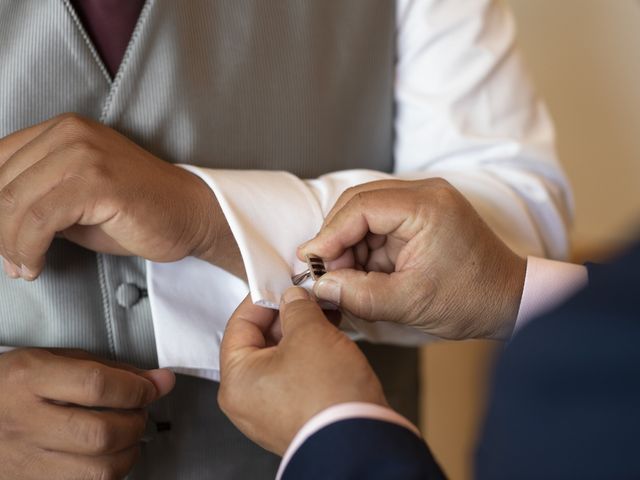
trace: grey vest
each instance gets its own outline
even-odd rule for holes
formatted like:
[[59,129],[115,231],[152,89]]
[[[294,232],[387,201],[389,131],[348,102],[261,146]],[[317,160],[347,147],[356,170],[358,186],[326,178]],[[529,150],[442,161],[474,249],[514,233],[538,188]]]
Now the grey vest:
[[[64,112],[76,112],[111,126],[166,161],[217,168],[286,170],[305,178],[336,170],[365,168],[388,171],[392,168],[395,2],[388,0],[148,0],[116,77],[112,82],[67,0],[0,0],[0,137]],[[146,295],[144,264],[140,259],[96,255],[62,240],[53,242],[43,277],[31,284],[0,277],[0,345],[77,347],[113,359],[149,368],[157,364],[150,310]],[[154,408],[159,425],[172,424],[171,434],[157,434],[147,447],[134,478],[256,478],[273,476],[274,458],[249,445],[222,417],[216,406],[214,385],[204,381],[182,378],[174,395]]]

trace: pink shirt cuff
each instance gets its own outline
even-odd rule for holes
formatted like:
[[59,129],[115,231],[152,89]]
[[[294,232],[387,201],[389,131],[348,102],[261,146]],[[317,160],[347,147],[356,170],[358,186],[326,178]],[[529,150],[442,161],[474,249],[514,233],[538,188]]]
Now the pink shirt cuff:
[[532,319],[549,311],[558,306],[579,290],[586,286],[588,282],[588,273],[586,267],[578,265],[529,256],[527,260],[527,267],[522,298],[513,334],[514,335]]
[[354,402],[335,405],[324,410],[313,417],[304,425],[296,435],[285,453],[281,462],[276,479],[280,480],[287,465],[295,453],[303,444],[311,436],[325,427],[338,421],[356,418],[380,420],[399,425],[408,429],[420,437],[420,433],[416,426],[404,417],[389,408],[380,406],[375,404]]

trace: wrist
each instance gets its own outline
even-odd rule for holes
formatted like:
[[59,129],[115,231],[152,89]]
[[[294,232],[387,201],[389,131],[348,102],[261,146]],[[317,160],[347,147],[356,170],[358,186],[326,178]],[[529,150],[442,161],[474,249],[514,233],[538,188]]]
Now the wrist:
[[318,413],[312,417],[299,429],[295,435],[287,445],[279,470],[278,478],[280,478],[284,470],[293,456],[306,440],[324,428],[330,425],[344,420],[355,419],[355,418],[377,420],[395,424],[404,427],[411,431],[419,437],[421,436],[417,427],[404,417],[387,406],[365,402],[348,402],[333,405]]
[[190,178],[193,195],[192,220],[192,231],[196,233],[192,237],[192,242],[189,248],[190,255],[217,266],[240,278],[246,279],[246,274],[239,248],[216,196],[214,192],[201,177],[185,169],[184,171]]
[[190,242],[188,249],[190,255],[196,257],[201,258],[206,255],[215,247],[217,232],[215,219],[218,213],[219,206],[214,193],[203,180],[196,175],[188,171],[184,170],[185,175],[189,176],[189,184],[187,188],[191,195],[190,219],[191,229],[193,233],[190,237]]
[[494,291],[494,303],[496,307],[495,313],[488,320],[489,327],[485,338],[496,340],[505,340],[511,337],[517,317],[523,292],[526,273],[527,262],[525,258],[520,257],[511,251],[510,254],[500,266],[497,272],[497,277],[498,281],[494,283],[498,287]]

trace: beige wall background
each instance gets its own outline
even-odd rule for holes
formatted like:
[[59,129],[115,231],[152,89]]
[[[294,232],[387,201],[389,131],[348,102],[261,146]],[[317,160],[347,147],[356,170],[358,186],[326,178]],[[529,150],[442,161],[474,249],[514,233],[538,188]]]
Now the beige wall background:
[[[640,0],[508,0],[515,14],[519,29],[519,43],[535,82],[548,105],[557,127],[559,156],[573,185],[576,207],[573,235],[574,249],[578,257],[592,256],[619,248],[640,232],[640,80]],[[435,453],[453,480],[470,478],[473,447],[484,408],[488,373],[497,345],[486,342],[443,343],[426,347],[423,353],[423,396],[424,400],[423,429]]]

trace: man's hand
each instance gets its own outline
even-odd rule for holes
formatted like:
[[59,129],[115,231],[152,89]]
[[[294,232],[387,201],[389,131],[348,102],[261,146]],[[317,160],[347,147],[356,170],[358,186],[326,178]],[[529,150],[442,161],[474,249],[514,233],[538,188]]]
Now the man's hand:
[[105,362],[78,351],[22,349],[0,355],[0,479],[4,480],[51,479],[49,480],[124,478],[131,469],[139,454],[139,443],[145,429],[146,417],[145,407],[171,390],[176,380],[171,372],[164,370],[141,371],[127,366]]
[[332,405],[355,401],[387,405],[380,383],[364,356],[355,344],[327,320],[320,308],[303,288],[291,288],[284,294],[280,314],[283,337],[278,346],[268,346],[268,335],[278,312],[254,306],[248,297],[236,311],[228,323],[221,347],[221,381],[218,400],[221,408],[237,427],[252,440],[270,451],[282,455],[296,434],[311,417]]
[[315,286],[315,293],[320,298],[336,304],[353,315],[372,321],[390,321],[413,326],[433,335],[450,339],[483,338],[501,339],[509,336],[516,318],[522,292],[527,262],[515,254],[492,232],[465,198],[446,181],[438,179],[419,181],[384,181],[365,184],[345,192],[327,218],[323,227],[316,237],[299,248],[299,258],[307,254],[317,255],[340,268],[325,275]]
[[80,245],[95,251],[120,255],[138,255],[150,260],[164,262],[178,260],[190,255],[199,257],[237,273],[239,253],[214,194],[201,180],[191,173],[161,160],[110,128],[72,114],[65,114],[38,125],[22,130],[0,140],[0,255],[5,259],[4,268],[14,278],[36,279],[44,267],[45,254],[54,236],[59,234]]

